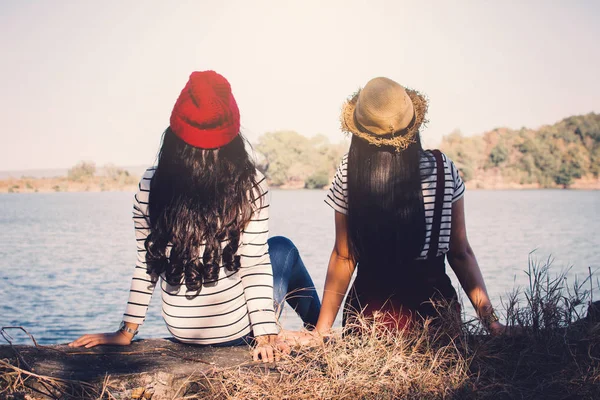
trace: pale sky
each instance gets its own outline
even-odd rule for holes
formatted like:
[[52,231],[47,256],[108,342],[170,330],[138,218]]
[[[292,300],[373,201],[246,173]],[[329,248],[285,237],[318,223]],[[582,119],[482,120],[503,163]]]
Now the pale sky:
[[536,128],[571,115],[600,111],[600,2],[596,1],[274,1],[0,1],[0,119],[0,170],[70,167],[80,160],[123,165],[150,165],[154,160],[161,135],[168,123],[173,104],[192,70],[214,69],[229,80],[241,111],[243,131],[252,141],[265,132],[289,128],[309,137],[321,132],[334,141],[340,140],[339,111],[344,99],[374,76],[386,76],[423,92],[430,97],[430,125],[421,133],[426,145],[436,146],[442,136],[458,128],[466,135],[481,133],[499,126]]

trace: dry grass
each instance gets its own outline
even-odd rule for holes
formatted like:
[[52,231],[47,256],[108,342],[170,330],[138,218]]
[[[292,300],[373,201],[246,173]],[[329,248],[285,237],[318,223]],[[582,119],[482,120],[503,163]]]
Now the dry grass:
[[505,321],[509,327],[522,326],[520,335],[491,337],[473,320],[458,329],[449,322],[427,323],[421,331],[390,332],[377,321],[369,322],[357,319],[362,335],[341,335],[310,349],[300,349],[285,357],[266,374],[260,370],[244,368],[217,372],[198,381],[195,386],[190,386],[184,398],[247,399],[427,399],[465,398],[488,399],[554,399],[591,399],[600,398],[600,303],[591,306],[587,317],[583,316],[592,300],[592,274],[582,282],[568,286],[566,272],[554,277],[550,274],[551,260],[542,264],[530,260],[528,268],[529,286],[517,288],[507,296],[503,304]]
[[111,393],[109,378],[105,378],[101,387],[85,382],[56,378],[37,374],[14,365],[6,360],[0,360],[0,399],[48,399],[115,399]]
[[[387,330],[381,322],[358,319],[352,329],[361,331],[362,335],[338,333],[334,337],[311,348],[298,348],[275,365],[249,364],[232,369],[217,370],[206,376],[191,376],[178,388],[175,398],[196,399],[398,399],[592,399],[600,397],[600,301],[589,306],[593,287],[591,275],[582,282],[568,286],[564,273],[552,278],[549,272],[550,262],[543,264],[530,263],[528,270],[529,286],[518,288],[505,298],[503,315],[509,326],[523,326],[522,334],[514,336],[492,337],[484,333],[481,327],[472,321],[459,327],[447,321],[427,322],[421,330],[398,332]],[[54,380],[36,375],[5,362],[0,362],[0,398],[31,388],[48,385],[55,395],[61,391],[66,395],[56,397],[122,398],[109,391],[108,380],[102,387],[94,388],[85,383]]]
[[551,258],[544,263],[536,263],[530,259],[527,273],[530,283],[524,288],[518,288],[508,295],[503,305],[507,326],[520,326],[523,333],[513,336],[492,338],[479,335],[478,328],[471,325],[468,329],[473,352],[471,367],[474,376],[472,383],[478,398],[517,398],[596,399],[600,397],[600,302],[591,303],[594,286],[600,288],[599,282],[594,283],[591,271],[585,280],[568,285],[567,270],[555,276],[550,275]]
[[277,374],[256,373],[252,370],[240,369],[219,372],[198,383],[197,393],[188,393],[188,398],[245,399],[315,399],[444,398],[459,392],[469,378],[469,361],[456,340],[429,324],[420,332],[405,332],[401,334],[387,330],[376,322],[362,327],[363,335],[338,336],[317,347],[303,349],[286,356],[276,367]]

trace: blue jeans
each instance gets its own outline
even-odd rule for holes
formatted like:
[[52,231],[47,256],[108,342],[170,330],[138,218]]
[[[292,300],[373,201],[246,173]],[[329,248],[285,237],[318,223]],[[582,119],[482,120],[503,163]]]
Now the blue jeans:
[[298,250],[291,240],[282,236],[277,236],[268,239],[269,249],[269,253],[273,270],[274,290],[274,297],[275,305],[280,313],[283,308],[283,302],[286,301],[296,312],[302,320],[306,328],[315,327],[319,316],[321,304],[312,280],[299,254]]
[[[314,327],[318,320],[321,304],[312,280],[299,254],[298,250],[291,240],[282,236],[278,236],[268,239],[269,251],[273,273],[274,295],[275,308],[280,314],[286,301],[296,312],[302,320],[306,328]],[[213,345],[219,347],[244,345],[252,342],[253,338],[252,333],[244,337]]]

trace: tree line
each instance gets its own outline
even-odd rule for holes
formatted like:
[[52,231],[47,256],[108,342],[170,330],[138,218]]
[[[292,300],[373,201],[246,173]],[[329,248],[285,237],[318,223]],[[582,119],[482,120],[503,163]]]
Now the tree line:
[[483,180],[492,173],[500,174],[505,181],[525,185],[537,185],[541,187],[569,187],[575,180],[586,176],[598,178],[600,171],[600,114],[591,113],[584,115],[568,117],[552,125],[547,125],[537,129],[520,128],[516,129],[498,128],[480,135],[465,137],[458,131],[444,137],[440,147],[457,165],[465,181],[476,179]]
[[[569,187],[575,180],[586,176],[598,178],[600,171],[600,114],[591,113],[584,115],[568,117],[555,124],[535,129],[522,128],[518,129],[498,128],[480,135],[463,136],[458,130],[443,137],[440,147],[455,163],[465,181],[477,180],[484,182],[492,176],[501,176],[504,182],[543,187]],[[258,169],[268,178],[270,185],[280,187],[318,189],[329,185],[342,158],[349,148],[349,139],[333,143],[324,135],[307,137],[293,131],[277,131],[266,133],[259,137],[253,146]],[[95,163],[82,161],[68,171],[68,180],[79,181],[93,178],[97,173]],[[111,165],[103,166],[103,175],[110,180],[123,183],[136,180],[127,170]]]

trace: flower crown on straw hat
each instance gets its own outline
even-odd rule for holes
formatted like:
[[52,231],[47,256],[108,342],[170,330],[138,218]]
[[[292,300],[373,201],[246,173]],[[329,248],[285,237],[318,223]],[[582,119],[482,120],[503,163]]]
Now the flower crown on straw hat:
[[376,146],[386,146],[393,147],[398,152],[405,149],[415,141],[415,137],[421,126],[427,122],[425,117],[428,109],[428,101],[425,96],[417,91],[405,88],[389,78],[379,77],[371,80],[343,104],[340,118],[342,131],[352,134]]

